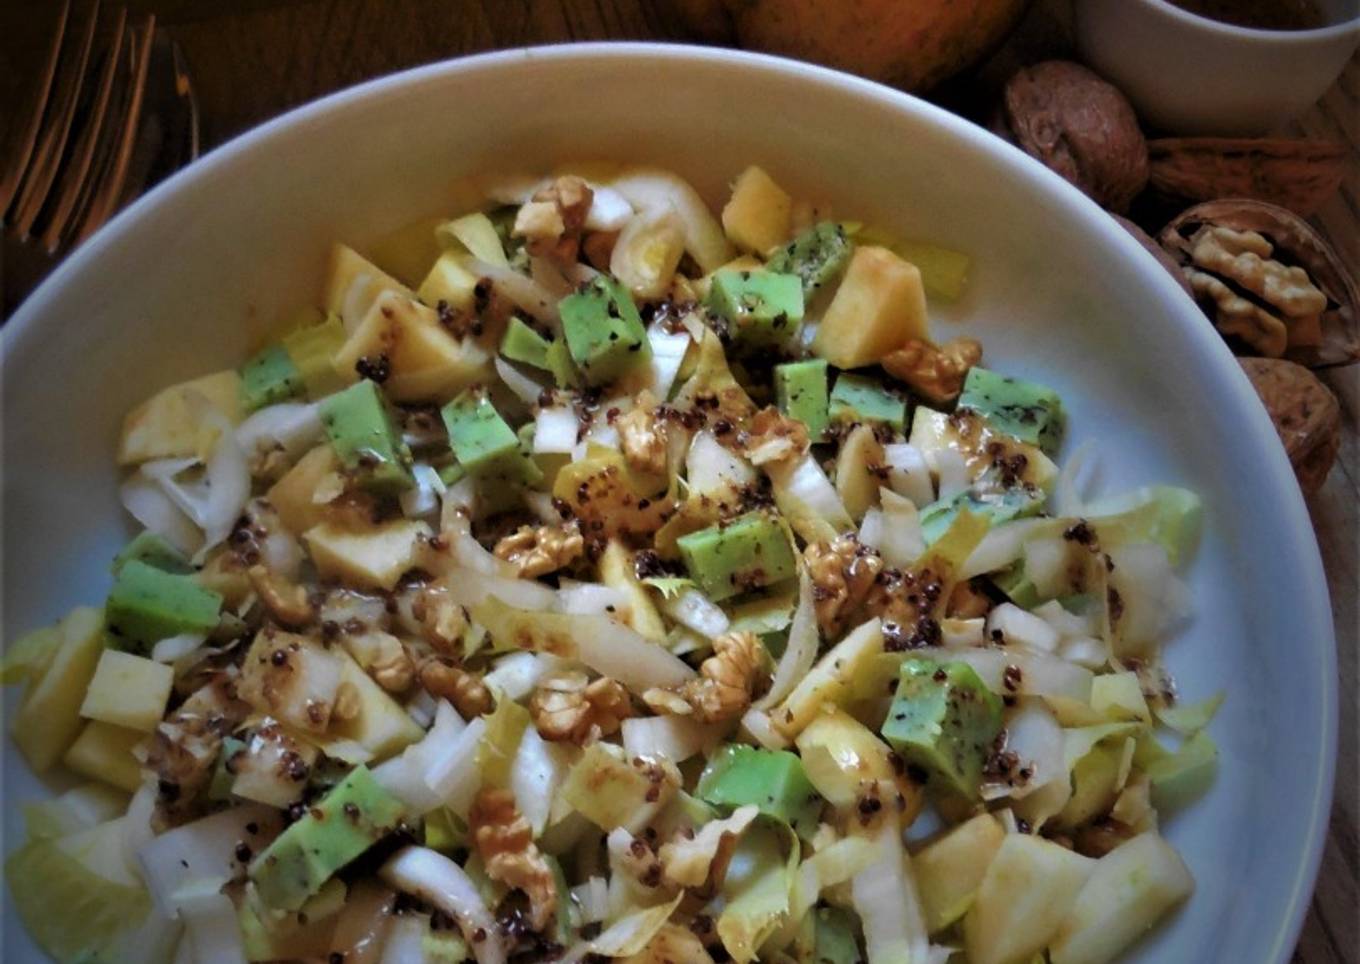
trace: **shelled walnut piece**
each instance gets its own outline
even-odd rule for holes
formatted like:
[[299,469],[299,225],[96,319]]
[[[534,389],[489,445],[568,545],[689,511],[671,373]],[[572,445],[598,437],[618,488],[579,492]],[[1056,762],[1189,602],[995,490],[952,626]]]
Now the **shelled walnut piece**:
[[569,673],[548,678],[541,682],[530,698],[529,709],[536,727],[543,738],[550,741],[563,741],[584,745],[617,732],[623,720],[632,715],[632,704],[626,689],[614,679],[605,676],[589,682],[582,673]]
[[1255,354],[1288,358],[1313,367],[1350,363],[1360,357],[1360,334],[1357,330],[1357,288],[1338,255],[1313,228],[1291,210],[1249,199],[1230,199],[1199,204],[1182,213],[1163,229],[1158,241],[1179,265],[1219,329],[1235,336]]
[[714,641],[714,653],[700,665],[700,678],[690,680],[673,690],[654,688],[643,693],[643,699],[654,712],[665,714],[688,715],[700,723],[715,723],[737,718],[747,709],[767,675],[768,654],[758,637],[749,632],[732,632],[718,636]]
[[976,339],[961,337],[946,342],[938,347],[922,340],[912,340],[883,358],[881,364],[885,371],[934,404],[944,405],[958,398],[969,370],[982,360],[982,346]]
[[488,878],[527,894],[530,904],[530,919],[535,929],[541,931],[549,925],[557,906],[556,884],[552,869],[533,841],[533,830],[529,822],[517,809],[513,793],[506,789],[483,788],[476,796],[469,815],[469,829],[477,854],[481,858]]
[[429,657],[421,662],[418,672],[419,684],[433,696],[448,700],[464,719],[472,719],[491,711],[495,704],[489,690],[478,676],[437,657]]
[[1339,451],[1341,424],[1339,403],[1329,389],[1311,372],[1297,364],[1280,359],[1246,358],[1241,363],[1271,417],[1292,464],[1303,492],[1309,494],[1320,489]]
[[833,638],[845,629],[847,623],[866,603],[883,568],[882,558],[852,536],[840,536],[830,543],[811,543],[803,552],[813,586],[814,608],[822,631]]
[[810,442],[806,425],[797,419],[790,418],[772,406],[766,406],[751,417],[736,437],[736,441],[749,461],[758,466],[789,461],[800,457],[808,450]]
[[1272,258],[1273,246],[1259,233],[1205,225],[1190,239],[1190,264],[1184,270],[1197,297],[1213,301],[1216,325],[1222,333],[1241,338],[1266,357],[1281,357],[1290,345],[1315,347],[1321,340],[1321,314],[1326,306],[1326,296],[1312,284],[1305,270],[1296,266],[1290,267]]
[[494,555],[517,566],[520,578],[534,578],[563,568],[581,556],[584,550],[584,541],[577,524],[573,522],[562,526],[525,526],[499,541],[494,548]]
[[575,261],[580,247],[582,230],[593,201],[593,192],[585,180],[573,175],[566,175],[555,179],[552,183],[536,192],[531,200],[520,207],[512,230],[513,236],[526,238],[526,246],[530,254],[568,265]]
[[615,426],[619,434],[622,450],[630,468],[637,472],[660,475],[665,473],[667,466],[667,424],[655,415],[656,400],[650,393],[644,391],[639,396],[633,409],[616,420]]

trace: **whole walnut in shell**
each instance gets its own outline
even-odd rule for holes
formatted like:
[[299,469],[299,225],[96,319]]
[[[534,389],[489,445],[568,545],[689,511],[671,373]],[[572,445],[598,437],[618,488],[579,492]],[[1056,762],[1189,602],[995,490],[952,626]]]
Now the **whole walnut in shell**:
[[1285,208],[1259,201],[1237,198],[1201,203],[1181,213],[1160,232],[1159,242],[1181,267],[1202,306],[1241,354],[1288,358],[1311,367],[1347,364],[1360,358],[1360,330],[1356,326],[1360,305],[1356,285],[1336,251],[1302,218]]
[[1240,362],[1269,413],[1293,466],[1300,485],[1305,494],[1311,494],[1320,488],[1335,460],[1339,448],[1341,423],[1339,405],[1335,396],[1311,371],[1295,363],[1280,359],[1244,358]]
[[1132,106],[1119,90],[1082,65],[1066,61],[1047,61],[1017,71],[1005,85],[1000,121],[1004,124],[1003,134],[1109,210],[1122,214],[1147,183],[1149,174],[1148,148]]

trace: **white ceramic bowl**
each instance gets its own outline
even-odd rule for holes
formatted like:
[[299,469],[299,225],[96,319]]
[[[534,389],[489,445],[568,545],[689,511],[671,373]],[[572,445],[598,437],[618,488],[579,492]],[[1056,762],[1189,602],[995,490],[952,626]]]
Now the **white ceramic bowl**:
[[1331,86],[1360,41],[1360,7],[1355,0],[1317,0],[1329,26],[1304,31],[1270,31],[1233,26],[1187,12],[1164,0],[1080,0],[1075,6],[1077,43],[1083,59],[1127,95],[1145,122],[1167,132],[1197,135],[1250,135],[1268,132],[1307,110]]
[[[113,447],[122,413],[157,387],[240,360],[264,326],[284,311],[315,300],[329,243],[339,238],[356,244],[446,207],[454,179],[470,172],[542,168],[558,158],[608,157],[662,163],[684,173],[714,202],[745,163],[759,162],[797,195],[825,198],[846,216],[859,216],[972,253],[975,275],[961,304],[933,311],[936,333],[980,335],[995,367],[1056,386],[1071,411],[1069,451],[1088,440],[1097,446],[1107,489],[1162,481],[1192,486],[1207,503],[1207,535],[1190,571],[1198,617],[1167,653],[1185,694],[1195,699],[1225,687],[1229,700],[1212,730],[1223,751],[1217,784],[1203,800],[1165,825],[1200,883],[1193,901],[1139,949],[1137,961],[1284,962],[1293,946],[1314,880],[1331,798],[1336,708],[1334,647],[1326,588],[1308,517],[1273,429],[1246,379],[1211,327],[1161,267],[1095,205],[1045,168],[978,128],[901,93],[824,69],[763,57],[678,47],[625,45],[522,50],[437,65],[370,83],[304,108],[227,144],[139,201],[60,267],[0,333],[4,381],[4,626],[6,638],[107,592],[108,562],[131,531],[117,501]],[[5,847],[22,839],[20,801],[43,790],[5,741]],[[3,958],[30,960],[32,948],[6,905]]]

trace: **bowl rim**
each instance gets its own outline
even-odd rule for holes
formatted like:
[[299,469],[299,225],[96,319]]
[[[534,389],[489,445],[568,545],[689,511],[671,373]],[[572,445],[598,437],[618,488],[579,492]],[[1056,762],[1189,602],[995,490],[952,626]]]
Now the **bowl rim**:
[[1324,42],[1350,35],[1360,34],[1360,12],[1345,19],[1319,27],[1297,30],[1283,30],[1244,26],[1225,22],[1181,8],[1168,0],[1124,0],[1124,2],[1140,2],[1166,16],[1194,29],[1235,39],[1284,47],[1307,46],[1317,42]]
[[[1246,419],[1241,427],[1261,461],[1303,567],[1295,573],[1302,586],[1298,597],[1305,619],[1315,623],[1305,635],[1317,641],[1322,741],[1308,807],[1307,832],[1293,867],[1289,901],[1281,910],[1274,940],[1262,961],[1285,964],[1299,939],[1320,867],[1334,794],[1338,719],[1337,659],[1331,602],[1315,534],[1304,501],[1274,427],[1245,374],[1211,326],[1189,322],[1201,314],[1181,288],[1140,243],[1074,186],[1033,158],[978,125],[913,95],[837,70],[784,57],[696,45],[629,41],[581,43],[519,47],[443,60],[377,77],[299,106],[239,134],[166,179],[120,212],[50,274],[0,329],[0,376],[35,337],[51,302],[63,286],[96,266],[106,251],[155,210],[173,203],[177,195],[238,165],[248,165],[256,148],[295,129],[326,122],[332,115],[411,94],[411,88],[443,82],[446,78],[506,68],[522,62],[572,63],[595,61],[637,62],[644,68],[660,59],[728,69],[737,68],[782,75],[791,81],[827,86],[940,128],[979,152],[1001,155],[1065,201],[1083,229],[1100,233],[1137,264],[1167,304],[1180,304],[1184,335],[1198,352],[1217,357],[1218,389],[1229,392]],[[1174,10],[1162,0],[1147,1]]]

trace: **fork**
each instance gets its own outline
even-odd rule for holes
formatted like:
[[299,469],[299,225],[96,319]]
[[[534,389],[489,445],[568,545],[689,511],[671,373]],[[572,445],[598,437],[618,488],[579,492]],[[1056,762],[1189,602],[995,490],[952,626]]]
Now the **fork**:
[[[61,258],[103,224],[155,175],[163,175],[197,156],[197,116],[179,48],[157,31],[153,14],[131,24],[125,7],[102,12],[99,0],[63,0],[26,105],[18,111],[0,182],[0,205],[4,228],[4,307],[6,317],[23,297]],[[148,91],[148,78],[159,81]]]

